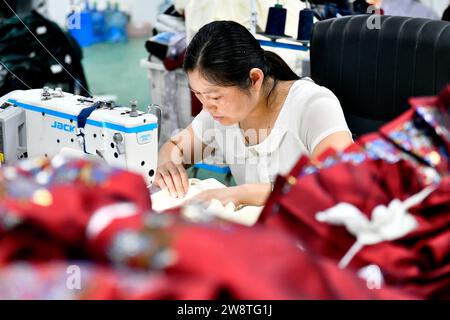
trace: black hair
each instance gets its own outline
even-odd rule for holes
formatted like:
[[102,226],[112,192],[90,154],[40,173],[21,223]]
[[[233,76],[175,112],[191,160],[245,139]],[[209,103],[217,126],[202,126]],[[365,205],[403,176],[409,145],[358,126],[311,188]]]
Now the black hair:
[[450,5],[449,5],[444,12],[442,18],[442,20],[446,21],[450,21]]
[[266,78],[270,77],[276,80],[296,80],[300,79],[281,57],[272,52],[263,50],[259,43],[251,33],[243,26],[238,23],[231,21],[215,21],[203,26],[193,38],[186,51],[183,67],[184,71],[188,72],[197,69],[208,81],[217,85],[226,86],[237,86],[243,89],[248,89],[251,83],[249,73],[252,68],[258,68],[262,70]]

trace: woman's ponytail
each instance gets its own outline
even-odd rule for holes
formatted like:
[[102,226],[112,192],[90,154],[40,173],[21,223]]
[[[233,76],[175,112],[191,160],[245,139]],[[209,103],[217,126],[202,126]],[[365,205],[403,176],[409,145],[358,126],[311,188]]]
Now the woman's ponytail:
[[267,75],[272,77],[277,80],[289,81],[290,80],[296,80],[301,79],[289,66],[280,56],[275,53],[270,51],[264,50],[264,55],[268,68]]

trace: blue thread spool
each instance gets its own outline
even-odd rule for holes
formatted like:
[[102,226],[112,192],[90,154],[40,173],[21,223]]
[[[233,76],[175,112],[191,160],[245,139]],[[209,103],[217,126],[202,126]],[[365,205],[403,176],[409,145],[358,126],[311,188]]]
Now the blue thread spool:
[[287,12],[288,11],[284,8],[283,8],[281,4],[275,4],[275,6],[269,8],[268,20],[267,21],[265,33],[269,35],[284,36]]
[[299,18],[298,35],[297,39],[300,40],[306,41],[310,41],[312,36],[313,25],[314,13],[311,9],[305,9],[300,11]]

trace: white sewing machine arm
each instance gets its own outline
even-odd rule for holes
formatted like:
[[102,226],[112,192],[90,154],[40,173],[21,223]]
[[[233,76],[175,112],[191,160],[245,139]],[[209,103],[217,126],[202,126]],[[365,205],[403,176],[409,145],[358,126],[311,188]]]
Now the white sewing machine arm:
[[[0,156],[6,163],[25,157],[52,157],[60,153],[70,150],[75,154],[94,155],[112,165],[142,174],[148,185],[151,185],[157,167],[158,147],[158,120],[155,115],[138,111],[135,104],[132,108],[124,107],[118,107],[105,102],[95,101],[91,99],[62,92],[57,90],[43,89],[16,91],[1,99],[0,123],[2,128],[1,135]],[[20,145],[19,140],[14,137],[26,132],[26,146]],[[14,121],[10,120],[12,115],[16,116]]]

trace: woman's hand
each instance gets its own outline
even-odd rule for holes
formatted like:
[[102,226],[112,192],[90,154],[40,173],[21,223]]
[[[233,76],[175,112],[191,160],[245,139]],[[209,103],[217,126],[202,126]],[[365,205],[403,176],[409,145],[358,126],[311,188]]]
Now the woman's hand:
[[176,197],[181,198],[187,193],[189,186],[188,176],[186,170],[182,164],[176,164],[171,161],[167,161],[167,162],[158,167],[154,183],[161,189],[167,188],[172,197]]
[[235,187],[222,188],[207,190],[202,192],[188,201],[188,203],[195,204],[200,204],[206,208],[209,204],[212,199],[216,199],[220,201],[224,207],[231,202],[237,207],[244,204],[244,199],[242,193],[241,186],[237,186]]
[[237,207],[242,205],[263,206],[271,192],[271,183],[266,184],[246,184],[233,187],[224,188],[207,190],[202,192],[190,200],[189,203],[199,203],[206,207],[207,207],[212,199],[218,199],[225,207],[230,201]]

